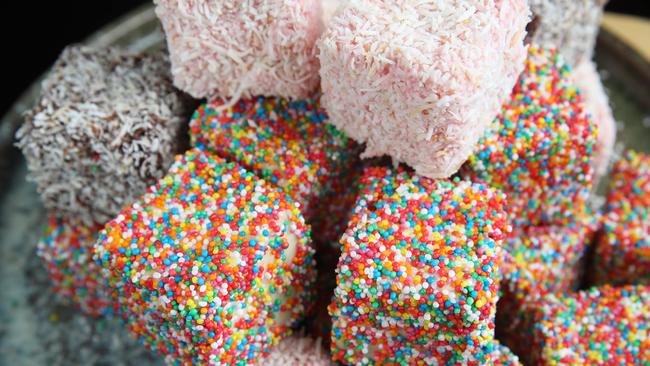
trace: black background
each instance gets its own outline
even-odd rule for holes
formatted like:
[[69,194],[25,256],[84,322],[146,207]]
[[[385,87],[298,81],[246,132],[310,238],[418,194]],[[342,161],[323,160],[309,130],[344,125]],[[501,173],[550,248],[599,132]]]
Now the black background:
[[[0,35],[3,41],[0,51],[1,75],[0,115],[4,114],[6,110],[30,83],[53,63],[61,50],[67,44],[80,41],[95,30],[131,9],[148,2],[144,0],[86,0],[82,1],[68,0],[38,0],[34,1],[24,0],[15,1],[7,0],[0,5]],[[650,6],[647,1],[629,0],[612,0],[607,9],[650,17]]]

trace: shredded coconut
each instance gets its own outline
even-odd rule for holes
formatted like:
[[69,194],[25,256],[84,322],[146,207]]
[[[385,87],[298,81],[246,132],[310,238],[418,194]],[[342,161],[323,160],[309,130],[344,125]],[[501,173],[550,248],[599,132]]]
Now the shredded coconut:
[[280,342],[277,346],[273,348],[269,355],[264,359],[259,362],[259,366],[334,366],[336,365],[330,358],[327,352],[321,347],[320,340],[316,340],[306,337],[296,336],[292,336]]
[[132,54],[113,48],[99,50],[77,45],[66,48],[43,83],[40,100],[34,108],[26,113],[25,122],[17,133],[17,145],[22,151],[27,161],[30,180],[35,182],[46,208],[86,222],[105,222],[145,191],[147,186],[164,173],[179,149],[182,126],[187,112],[188,99],[173,88],[167,58],[161,53],[153,55]]
[[546,47],[558,48],[570,66],[574,67],[592,58],[604,6],[609,0],[528,0],[533,14],[532,22],[529,26],[529,38],[535,44]]
[[527,50],[523,43],[529,10],[524,0],[431,0],[423,1],[401,0],[352,0],[333,17],[318,44],[321,66],[322,101],[330,116],[330,122],[356,140],[367,144],[364,157],[388,155],[413,167],[421,175],[436,178],[447,177],[455,173],[472,152],[478,139],[496,116],[523,68]]
[[170,52],[175,86],[198,98],[220,96],[236,99],[257,95],[304,98],[317,89],[319,81],[318,71],[319,63],[315,53],[315,42],[323,30],[325,20],[323,15],[334,11],[327,7],[327,13],[323,13],[320,0],[155,0],[157,13],[165,31]]

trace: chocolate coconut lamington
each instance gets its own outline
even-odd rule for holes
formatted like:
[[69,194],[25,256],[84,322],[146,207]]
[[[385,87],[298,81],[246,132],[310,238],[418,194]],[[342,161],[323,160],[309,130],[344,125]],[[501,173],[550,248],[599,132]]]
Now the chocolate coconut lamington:
[[24,125],[17,132],[18,146],[23,152],[28,164],[29,178],[37,184],[40,195],[47,209],[89,222],[105,222],[145,191],[147,187],[163,174],[180,148],[182,126],[189,112],[189,99],[172,87],[168,57],[162,52],[151,54],[132,54],[117,48],[96,49],[74,44],[65,49],[42,84],[41,96],[36,106],[26,113]]

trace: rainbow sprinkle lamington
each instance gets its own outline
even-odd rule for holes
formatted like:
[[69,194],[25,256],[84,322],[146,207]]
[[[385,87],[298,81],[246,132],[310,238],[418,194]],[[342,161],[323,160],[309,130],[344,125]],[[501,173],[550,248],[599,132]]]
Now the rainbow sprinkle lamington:
[[361,191],[348,228],[341,240],[343,252],[337,268],[337,283],[334,300],[329,309],[333,318],[332,351],[335,360],[357,365],[420,365],[440,363],[478,365],[490,361],[494,350],[494,317],[496,308],[498,260],[503,239],[509,230],[505,210],[505,196],[483,185],[459,180],[434,180],[423,178],[402,169],[368,168],[361,180]]
[[524,335],[529,334],[532,310],[543,297],[550,293],[574,290],[579,286],[582,276],[582,270],[587,247],[598,227],[598,216],[593,214],[591,210],[585,208],[576,222],[562,226],[533,226],[516,230],[513,236],[505,241],[504,252],[506,257],[502,265],[502,293],[497,309],[497,333],[501,340],[517,354],[525,354],[528,344]]
[[610,189],[607,198],[603,220],[603,228],[596,246],[595,253],[590,274],[596,284],[629,284],[633,283],[646,284],[650,283],[650,156],[632,151],[627,151],[622,158],[615,165],[611,178]]
[[599,179],[603,177],[609,168],[609,164],[613,157],[616,142],[617,128],[616,121],[611,108],[609,99],[594,61],[587,61],[582,63],[573,69],[573,78],[576,85],[579,89],[584,100],[585,108],[598,128],[598,132],[595,157],[594,158],[594,167],[595,173],[594,186],[597,186]]
[[501,190],[509,197],[509,212],[513,225],[517,227],[544,224],[561,224],[575,221],[575,207],[583,207],[591,190],[593,175],[593,163],[597,129],[583,109],[581,96],[572,84],[569,68],[555,50],[531,46],[524,71],[514,89],[509,101],[504,104],[501,114],[493,123],[490,129],[479,142],[478,148],[465,165],[462,173],[473,180],[481,181]]
[[106,315],[111,313],[111,305],[104,277],[101,272],[101,268],[93,260],[92,247],[102,226],[96,224],[89,226],[79,220],[65,219],[50,214],[44,235],[40,240],[37,246],[37,254],[45,263],[54,292],[65,301],[69,301],[85,313],[94,316]]
[[504,248],[512,259],[512,262],[504,264],[503,271],[507,288],[522,290],[518,297],[522,299],[529,296],[541,296],[554,291],[565,291],[576,287],[579,282],[581,264],[588,245],[598,227],[598,217],[589,209],[585,209],[580,215],[578,221],[564,226],[534,226],[515,230],[514,236],[506,240]]
[[185,154],[177,157],[169,172],[138,201],[123,211],[102,230],[95,247],[97,261],[108,270],[118,313],[126,320],[130,329],[148,346],[166,355],[169,365],[248,365],[254,363],[282,338],[290,334],[292,328],[300,319],[311,297],[311,282],[314,276],[313,250],[310,245],[309,232],[297,207],[286,194],[276,189],[235,163],[231,163],[193,148]]
[[642,286],[632,286],[618,287],[603,286],[573,294],[561,295],[551,295],[544,300],[537,313],[533,343],[528,347],[528,351],[534,358],[533,365],[650,365],[650,288]]
[[[195,113],[190,124],[190,133],[193,146],[204,148],[208,151],[238,162],[273,184],[283,189],[301,204],[306,219],[315,229],[314,238],[320,242],[338,241],[344,227],[345,212],[351,210],[351,202],[344,202],[344,208],[340,204],[328,205],[328,201],[337,200],[344,188],[338,181],[348,179],[344,175],[354,173],[354,165],[358,160],[358,149],[356,144],[333,126],[326,123],[327,118],[324,111],[320,106],[318,97],[303,100],[289,101],[285,99],[258,97],[239,101],[230,107],[224,99],[216,98],[202,105]],[[339,218],[333,223],[329,222],[332,218]],[[330,206],[335,212],[328,212]]]

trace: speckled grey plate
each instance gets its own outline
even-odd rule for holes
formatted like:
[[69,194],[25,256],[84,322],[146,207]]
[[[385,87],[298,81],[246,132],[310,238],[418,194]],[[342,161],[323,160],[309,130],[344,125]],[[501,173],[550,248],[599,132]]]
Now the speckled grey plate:
[[[26,169],[20,153],[12,146],[14,132],[21,122],[21,114],[33,104],[39,90],[39,80],[18,100],[14,107],[0,122],[0,366],[79,365],[161,365],[163,360],[149,352],[131,338],[122,325],[114,319],[99,320],[86,317],[60,303],[49,290],[47,276],[42,265],[35,255],[35,245],[44,223],[44,213],[33,185],[25,181]],[[619,124],[619,152],[623,145],[650,153],[650,99],[647,94],[650,83],[650,66],[608,34],[603,34],[599,40],[598,61]],[[86,43],[93,45],[119,45],[135,51],[160,47],[163,37],[151,6],[145,6],[115,22],[88,39]]]

